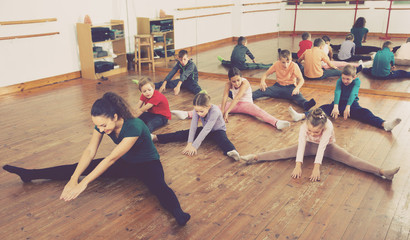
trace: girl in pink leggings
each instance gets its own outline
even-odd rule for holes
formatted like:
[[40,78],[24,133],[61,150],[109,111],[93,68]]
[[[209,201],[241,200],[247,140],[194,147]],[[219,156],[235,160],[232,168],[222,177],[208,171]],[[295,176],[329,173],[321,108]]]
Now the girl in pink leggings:
[[251,164],[259,162],[270,161],[292,158],[296,157],[296,165],[291,176],[294,178],[300,178],[302,173],[301,166],[303,162],[303,156],[309,156],[316,155],[314,163],[314,167],[310,179],[312,181],[320,181],[320,167],[323,157],[327,157],[363,171],[375,174],[376,175],[388,180],[392,180],[395,174],[399,171],[399,167],[389,170],[382,169],[374,165],[347,152],[335,143],[335,137],[332,123],[327,117],[321,108],[317,108],[310,112],[305,123],[301,126],[299,134],[299,144],[286,148],[258,154],[253,154],[240,157],[248,163],[246,164]]
[[[228,122],[229,113],[242,113],[250,115],[259,118],[265,122],[270,124],[278,129],[282,129],[290,126],[290,123],[287,121],[279,120],[274,117],[254,104],[252,98],[252,89],[249,82],[244,78],[241,77],[241,71],[235,67],[230,69],[228,73],[229,81],[225,86],[222,103],[220,106],[225,122]],[[178,118],[183,119],[192,117],[192,112],[183,111],[177,110],[170,111],[175,114]],[[232,93],[232,102],[227,102],[229,94]]]

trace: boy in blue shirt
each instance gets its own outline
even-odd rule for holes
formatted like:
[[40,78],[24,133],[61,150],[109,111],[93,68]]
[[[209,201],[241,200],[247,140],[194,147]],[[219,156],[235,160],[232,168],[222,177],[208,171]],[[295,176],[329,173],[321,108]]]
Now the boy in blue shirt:
[[386,41],[383,45],[382,50],[378,51],[375,56],[373,62],[373,66],[370,68],[363,68],[363,73],[367,74],[379,79],[389,79],[406,78],[410,78],[410,72],[402,70],[395,70],[395,62],[394,55],[392,51],[393,45],[391,41]]
[[[256,69],[268,69],[273,64],[268,64],[256,63],[255,58],[248,48],[246,47],[247,43],[247,41],[245,37],[242,36],[238,38],[238,44],[237,44],[232,52],[231,57],[231,61],[227,61],[223,59],[223,58],[219,56],[217,57],[220,62],[225,66],[233,68],[234,67],[238,68],[239,70]],[[246,54],[253,62],[254,63],[246,63]]]
[[[356,73],[356,68],[351,65],[346,65],[343,70],[341,77],[337,81],[334,96],[334,101],[330,104],[319,106],[327,115],[336,119],[342,113],[345,120],[350,117],[359,121],[385,130],[386,131],[390,131],[401,122],[401,118],[397,118],[392,121],[386,121],[376,116],[369,110],[360,106],[358,102],[358,94],[361,82]],[[294,121],[299,121],[305,118],[305,114],[298,113],[290,107],[289,111]]]
[[[178,56],[177,63],[163,81],[155,83],[155,89],[160,89],[158,90],[161,94],[166,88],[173,88],[175,96],[179,94],[181,88],[184,88],[195,94],[199,93],[202,89],[198,84],[198,72],[197,68],[195,64],[188,56],[188,52],[185,50],[179,50]],[[180,71],[180,79],[171,80],[178,71]]]

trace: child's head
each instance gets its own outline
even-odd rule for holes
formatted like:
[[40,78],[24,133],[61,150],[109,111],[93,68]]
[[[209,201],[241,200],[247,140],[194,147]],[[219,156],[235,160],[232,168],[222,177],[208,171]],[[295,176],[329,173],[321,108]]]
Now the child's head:
[[141,80],[138,85],[139,89],[144,96],[149,99],[153,96],[155,88],[155,86],[153,82],[148,78]]
[[91,114],[93,123],[97,126],[100,131],[108,134],[112,133],[116,126],[116,122],[120,119],[126,120],[134,117],[127,102],[120,96],[112,92],[108,92],[103,95],[103,97],[95,101],[91,109]]
[[353,26],[353,28],[363,28],[365,25],[366,21],[364,17],[359,17],[356,21]]
[[279,55],[279,60],[283,66],[284,68],[288,68],[290,64],[292,61],[292,55],[291,55],[289,50],[282,50]]
[[318,39],[315,39],[313,44],[314,46],[315,47],[324,48],[322,47],[326,44],[325,43],[321,38],[316,38]]
[[410,42],[410,37],[408,38],[407,39],[406,43]]
[[356,68],[353,66],[349,64],[343,68],[341,77],[342,79],[343,84],[347,86],[351,84],[352,82],[356,77]]
[[311,39],[311,34],[307,32],[304,32],[302,35],[302,40],[307,40]]
[[382,49],[387,48],[389,48],[391,51],[393,48],[393,43],[390,41],[385,41],[383,44]]
[[188,52],[185,50],[183,49],[179,51],[178,56],[178,61],[182,64],[180,65],[185,66],[188,62],[189,61]]
[[236,89],[240,87],[242,83],[242,79],[240,70],[238,68],[234,67],[228,71],[228,77],[230,82]]
[[309,113],[306,119],[307,123],[308,130],[308,134],[313,137],[317,137],[321,135],[327,121],[327,117],[324,111],[320,108],[316,108],[310,112]]
[[345,40],[353,41],[354,39],[354,35],[350,33],[346,35]]
[[197,114],[201,117],[205,117],[208,113],[209,110],[211,106],[210,100],[210,96],[206,93],[200,93],[196,94],[193,100],[193,102],[194,108]]
[[325,35],[323,37],[322,35],[322,39],[326,44],[330,44],[331,40],[329,36]]
[[245,37],[241,36],[238,38],[238,45],[242,45],[246,46],[247,42],[247,39]]

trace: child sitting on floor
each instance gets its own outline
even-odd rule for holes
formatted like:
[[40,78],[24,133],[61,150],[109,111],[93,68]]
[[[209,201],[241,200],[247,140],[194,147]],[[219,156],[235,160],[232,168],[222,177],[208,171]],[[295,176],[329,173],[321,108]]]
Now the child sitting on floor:
[[[165,143],[174,142],[187,141],[187,145],[182,152],[185,155],[192,156],[197,154],[197,150],[205,138],[213,140],[222,150],[225,154],[237,161],[240,161],[240,156],[232,143],[231,143],[226,134],[226,127],[221,110],[217,106],[210,103],[210,96],[205,93],[199,93],[194,98],[193,102],[194,108],[190,129],[166,134],[152,135],[153,142]],[[201,127],[197,127],[200,120],[203,126]]]
[[340,49],[337,55],[334,55],[335,59],[348,62],[363,60],[361,61],[371,60],[371,56],[367,56],[355,55],[355,51],[356,47],[355,43],[353,42],[354,38],[354,35],[350,33],[346,35],[345,40],[341,45]]
[[379,79],[391,79],[406,78],[410,78],[410,72],[402,70],[395,70],[395,62],[394,55],[392,51],[393,45],[391,41],[386,41],[383,45],[382,50],[378,51],[375,56],[373,61],[373,65],[371,68],[367,68],[363,69],[363,73],[367,74]]
[[[330,61],[328,56],[324,53],[323,49],[326,43],[320,38],[314,40],[313,48],[306,50],[298,60],[300,64],[304,59],[304,66],[302,72],[306,78],[314,80],[319,80],[324,79],[328,77],[335,76],[341,76],[341,71],[337,69],[337,67],[333,65]],[[326,63],[331,69],[322,69],[322,61]]]
[[171,118],[171,113],[169,108],[169,104],[167,98],[161,93],[155,89],[155,85],[148,79],[146,79],[139,81],[134,79],[134,81],[138,86],[141,93],[140,99],[137,105],[137,111],[135,117],[139,117],[147,126],[150,131],[151,132],[160,127],[165,125]]
[[395,54],[395,62],[397,65],[401,65],[410,66],[410,38],[407,38],[407,39],[406,43],[402,44],[397,50]]
[[[219,106],[223,115],[225,122],[228,122],[229,113],[242,113],[250,115],[259,118],[267,123],[268,123],[280,130],[290,126],[290,123],[287,121],[279,120],[274,117],[253,103],[252,96],[252,89],[247,79],[242,78],[240,70],[236,68],[231,68],[228,73],[229,81],[225,85],[225,89],[223,95],[222,104]],[[175,114],[178,118],[183,119],[188,118],[186,117],[192,118],[192,111],[187,112],[187,111],[174,110],[170,112]],[[227,101],[230,94],[232,95],[233,102]]]
[[[336,119],[341,112],[345,120],[349,117],[362,122],[385,130],[386,131],[390,131],[401,122],[401,118],[397,118],[392,121],[386,121],[376,116],[369,110],[360,106],[358,102],[358,94],[360,86],[360,79],[357,77],[356,70],[352,65],[348,65],[343,68],[342,76],[337,80],[334,97],[334,101],[330,104],[319,106],[328,116],[331,116]],[[290,107],[289,110],[294,121],[298,121],[304,119],[306,114],[298,113]]]
[[299,51],[296,53],[292,53],[292,58],[296,60],[295,61],[308,49],[311,49],[313,44],[311,40],[311,34],[307,32],[304,32],[301,37],[302,37],[302,41],[299,42]]
[[[273,66],[267,70],[261,78],[260,89],[253,92],[252,95],[253,100],[263,97],[281,98],[290,100],[294,102],[301,107],[306,111],[316,104],[315,100],[313,98],[307,101],[300,92],[300,90],[304,83],[304,79],[298,65],[292,61],[291,53],[287,50],[282,50],[279,55],[279,60],[273,64]],[[272,86],[268,87],[265,81],[267,77],[276,72],[276,83]]]
[[304,156],[310,156],[315,155],[314,167],[309,179],[312,181],[320,181],[320,167],[322,163],[323,157],[327,157],[365,172],[368,172],[388,180],[392,180],[395,174],[399,171],[399,167],[388,170],[380,168],[371,163],[352,155],[335,143],[335,137],[333,125],[321,108],[316,108],[308,114],[306,121],[300,127],[298,144],[282,149],[263,153],[246,155],[240,158],[244,160],[249,164],[261,162],[274,161],[296,157],[296,164],[291,176],[294,178],[300,178],[302,175],[302,166]]
[[[175,95],[179,94],[181,88],[186,89],[195,94],[199,93],[202,89],[198,84],[198,72],[197,68],[195,64],[188,56],[188,52],[185,50],[179,50],[177,62],[173,68],[163,81],[155,83],[155,88],[158,89],[161,94],[166,88],[172,88]],[[180,79],[171,80],[178,71],[180,71]]]
[[[223,57],[218,56],[218,60],[222,63],[222,65],[229,67],[235,67],[241,70],[254,69],[265,69],[269,68],[272,64],[268,64],[256,63],[255,58],[248,48],[247,47],[247,39],[242,36],[238,38],[238,42],[236,46],[234,48],[231,55],[231,61],[227,61],[222,58]],[[254,62],[252,63],[246,63],[246,55],[250,56],[248,57]]]

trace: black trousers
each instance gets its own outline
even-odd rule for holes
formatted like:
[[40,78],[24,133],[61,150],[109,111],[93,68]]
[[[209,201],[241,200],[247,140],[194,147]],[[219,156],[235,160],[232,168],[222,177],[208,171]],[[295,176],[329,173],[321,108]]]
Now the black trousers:
[[[224,153],[225,155],[230,151],[235,150],[234,146],[228,138],[226,134],[226,131],[222,130],[219,130],[215,131],[211,131],[207,136],[205,139],[209,139],[215,142],[220,148]],[[161,134],[157,135],[158,141],[160,143],[179,142],[183,142],[188,140],[189,132],[189,130],[181,130],[183,131],[178,131],[173,133],[163,134]],[[203,128],[204,127],[198,127],[196,131],[195,138],[197,137]]]
[[[143,182],[148,188],[158,199],[161,204],[164,208],[172,213],[176,209],[181,209],[178,199],[173,191],[166,183],[164,179],[164,173],[162,165],[159,160],[150,161],[142,163],[129,163],[121,159],[119,159],[103,173],[100,177],[113,178],[137,178]],[[77,163],[75,164],[58,166],[49,168],[39,169],[27,170],[33,180],[38,179],[65,180],[69,180],[77,167]],[[102,158],[93,160],[82,174],[82,175],[87,175],[104,159]]]

